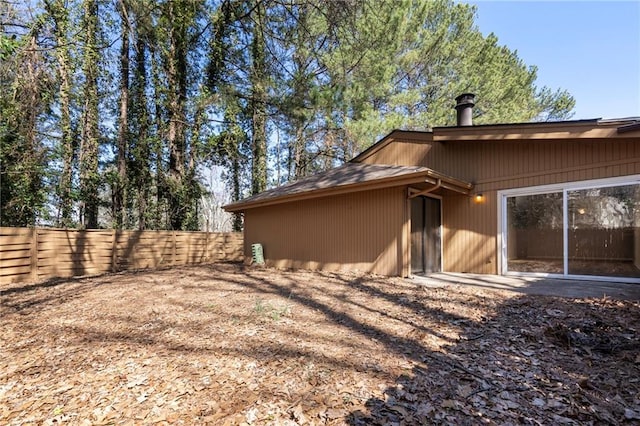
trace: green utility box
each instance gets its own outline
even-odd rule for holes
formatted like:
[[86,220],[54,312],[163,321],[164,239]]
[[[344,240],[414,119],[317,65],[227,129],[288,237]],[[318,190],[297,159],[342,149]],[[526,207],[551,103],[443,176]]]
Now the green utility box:
[[258,264],[265,264],[264,260],[263,249],[262,244],[258,243],[254,244],[252,244],[252,257],[253,263]]

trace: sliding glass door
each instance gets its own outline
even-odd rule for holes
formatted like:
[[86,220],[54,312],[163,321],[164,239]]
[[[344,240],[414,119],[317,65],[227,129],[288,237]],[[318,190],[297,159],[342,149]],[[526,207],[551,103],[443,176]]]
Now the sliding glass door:
[[518,272],[546,273],[563,274],[563,216],[562,212],[563,200],[561,191],[555,193],[515,196],[507,198],[507,249],[508,270]]
[[574,183],[565,185],[518,189],[501,192],[502,210],[503,273],[587,277],[616,277],[635,282],[640,276],[640,182],[624,182],[617,179]]

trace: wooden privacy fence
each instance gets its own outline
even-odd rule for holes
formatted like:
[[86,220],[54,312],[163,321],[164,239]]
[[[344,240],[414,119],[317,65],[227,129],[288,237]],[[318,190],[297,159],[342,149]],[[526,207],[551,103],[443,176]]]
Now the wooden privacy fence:
[[67,277],[114,272],[132,269],[153,268],[225,261],[240,261],[243,257],[243,238],[241,233],[218,233],[169,231],[70,230],[41,228],[18,228],[0,227],[0,284],[15,282],[33,282],[55,277]]

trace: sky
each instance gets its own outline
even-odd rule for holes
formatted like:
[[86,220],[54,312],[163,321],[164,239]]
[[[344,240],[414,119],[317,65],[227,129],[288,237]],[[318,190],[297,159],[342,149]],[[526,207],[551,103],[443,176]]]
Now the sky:
[[573,119],[640,117],[640,0],[628,1],[504,1],[475,0],[463,2],[477,6],[476,24],[485,35],[493,32],[498,38],[498,43],[518,52],[519,57],[528,65],[538,66],[537,86],[547,86],[553,89],[566,89],[576,100]]

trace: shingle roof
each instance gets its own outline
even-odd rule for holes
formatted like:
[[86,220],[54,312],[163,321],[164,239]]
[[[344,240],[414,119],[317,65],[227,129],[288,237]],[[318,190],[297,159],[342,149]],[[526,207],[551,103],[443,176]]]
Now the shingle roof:
[[375,164],[348,163],[322,173],[306,177],[298,181],[265,191],[237,202],[224,206],[225,211],[241,211],[249,208],[282,202],[300,198],[312,198],[331,194],[343,190],[347,192],[369,189],[374,185],[378,188],[386,186],[395,186],[411,182],[415,183],[442,179],[464,190],[470,188],[471,184],[448,177],[425,167],[381,165]]

